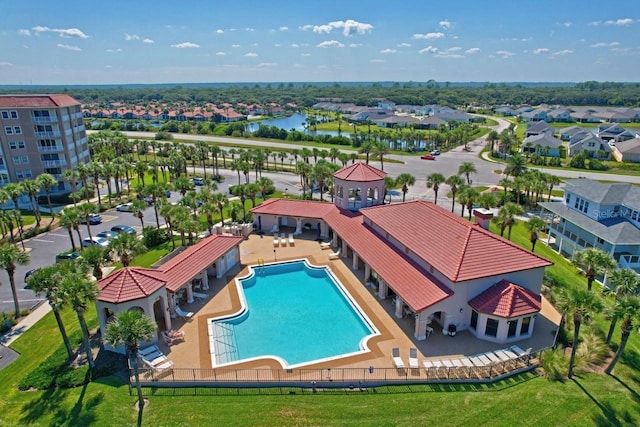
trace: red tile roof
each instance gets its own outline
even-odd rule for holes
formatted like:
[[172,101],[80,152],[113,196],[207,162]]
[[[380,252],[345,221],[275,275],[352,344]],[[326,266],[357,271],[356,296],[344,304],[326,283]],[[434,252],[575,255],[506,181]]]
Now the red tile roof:
[[166,278],[165,274],[158,270],[135,267],[126,267],[112,273],[98,282],[98,286],[100,290],[98,300],[111,303],[119,303],[144,298],[161,288],[166,282]]
[[458,282],[517,271],[549,266],[551,262],[452,213],[432,203],[423,201],[410,202],[376,206],[360,210],[364,217],[382,229],[392,238],[398,241],[401,247],[406,247],[454,282]]
[[330,212],[336,209],[334,204],[326,202],[312,201],[308,201],[292,199],[284,199],[272,198],[265,201],[251,210],[253,214],[279,215],[293,217],[297,217],[321,219]]
[[43,107],[56,107],[77,105],[81,104],[69,95],[0,95],[0,108],[20,108]]
[[347,181],[364,182],[377,181],[382,180],[386,177],[386,173],[362,162],[358,162],[345,167],[335,172],[333,176],[335,178]]
[[478,312],[505,318],[511,318],[539,312],[541,309],[541,297],[526,289],[502,279],[501,281],[492,286],[476,297],[469,301],[469,305]]
[[160,266],[159,265],[158,270],[164,273],[167,279],[167,291],[174,292],[201,272],[234,247],[239,245],[244,239],[242,236],[231,236],[213,235],[204,238],[194,245],[189,247]]

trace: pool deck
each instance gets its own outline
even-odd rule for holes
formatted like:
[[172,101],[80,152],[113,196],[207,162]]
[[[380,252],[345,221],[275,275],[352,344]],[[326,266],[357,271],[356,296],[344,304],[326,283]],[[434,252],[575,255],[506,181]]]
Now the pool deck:
[[[343,259],[329,260],[328,255],[332,250],[322,250],[315,239],[316,231],[308,231],[296,237],[294,245],[278,246],[274,251],[273,236],[251,234],[240,246],[241,265],[235,267],[221,279],[209,278],[209,298],[205,301],[196,301],[181,308],[196,313],[191,320],[174,319],[173,329],[185,331],[185,341],[169,346],[160,341],[160,345],[176,368],[211,368],[207,327],[207,319],[237,312],[241,308],[234,278],[248,273],[248,265],[255,265],[261,258],[266,263],[278,261],[307,258],[312,265],[328,265],[354,299],[382,334],[367,341],[370,352],[341,359],[312,364],[309,368],[365,368],[371,366],[383,368],[394,368],[391,356],[392,348],[398,347],[407,366],[409,349],[413,347],[418,349],[420,359],[441,356],[471,355],[510,346],[481,341],[466,331],[458,332],[455,337],[442,335],[440,327],[434,323],[434,333],[423,341],[417,341],[413,336],[413,317],[397,319],[394,314],[394,305],[391,298],[382,301],[374,295],[372,290],[364,285],[364,269],[353,271],[350,267],[350,262]],[[536,319],[534,337],[515,343],[522,348],[531,347],[535,350],[552,345],[560,318],[558,312],[543,298],[542,310]],[[282,368],[276,360],[266,359],[230,365],[239,368]]]

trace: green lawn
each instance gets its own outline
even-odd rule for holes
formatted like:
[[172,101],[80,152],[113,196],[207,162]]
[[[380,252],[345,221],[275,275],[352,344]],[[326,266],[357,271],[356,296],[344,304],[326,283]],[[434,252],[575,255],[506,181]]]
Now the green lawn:
[[[367,426],[392,425],[409,426],[435,424],[446,425],[537,426],[640,425],[640,336],[633,334],[622,359],[616,368],[616,376],[584,373],[571,382],[550,382],[533,374],[527,374],[488,385],[409,385],[377,388],[364,391],[327,390],[315,393],[296,388],[244,389],[145,389],[145,395],[150,401],[143,415],[142,426],[189,426],[212,425],[236,426],[257,425],[362,425]],[[113,376],[101,378],[84,387],[62,390],[19,392],[17,388],[18,381],[61,345],[61,339],[51,313],[10,346],[23,355],[0,372],[0,401],[1,425],[69,425],[122,426],[135,425],[137,417],[134,407],[136,397],[130,396],[128,386],[118,378]],[[549,274],[570,286],[586,286],[584,277],[576,275],[576,270],[544,245],[538,243],[535,251],[556,263],[548,269]],[[529,248],[528,234],[519,223],[512,232],[512,241]],[[79,329],[76,315],[67,309],[62,317],[70,334],[77,334]],[[92,305],[86,314],[90,327],[96,327],[95,309]],[[599,317],[596,323],[603,328],[606,322]]]

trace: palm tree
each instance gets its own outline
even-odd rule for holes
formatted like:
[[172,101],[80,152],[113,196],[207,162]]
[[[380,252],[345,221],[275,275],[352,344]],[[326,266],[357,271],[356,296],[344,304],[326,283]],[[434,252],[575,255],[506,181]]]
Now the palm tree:
[[436,172],[431,174],[426,177],[426,185],[428,189],[433,188],[434,192],[434,203],[437,204],[438,195],[438,191],[440,187],[440,185],[446,181],[445,175]]
[[[626,268],[613,270],[607,279],[609,288],[613,289],[615,304],[626,295],[636,295],[640,294],[640,276],[632,270]],[[614,310],[611,316],[611,321],[608,333],[606,339],[606,343],[610,345],[615,328],[617,322],[619,318]]]
[[538,233],[546,228],[546,222],[542,219],[538,217],[533,217],[525,222],[525,226],[530,233],[530,241],[532,244],[532,252],[534,252],[536,243],[538,239]]
[[598,295],[577,287],[573,287],[567,289],[560,297],[559,305],[564,313],[570,313],[573,318],[574,331],[573,336],[572,349],[569,366],[568,377],[572,379],[574,368],[576,351],[578,347],[579,339],[579,333],[582,322],[589,317],[590,313],[598,311],[602,308],[602,303]]
[[137,239],[136,236],[126,233],[120,233],[109,242],[109,249],[114,251],[119,258],[124,267],[129,266],[132,261],[134,256],[144,252],[146,248],[142,241]]
[[480,196],[480,192],[477,188],[471,187],[467,187],[464,192],[465,200],[468,213],[468,218],[470,221],[472,216],[473,210],[473,206],[476,202]]
[[403,198],[402,200],[404,203],[406,198],[406,194],[410,188],[407,187],[415,185],[416,180],[414,176],[408,173],[401,173],[395,180],[395,187],[400,187],[403,194]]
[[68,360],[73,360],[74,354],[60,314],[60,311],[65,307],[66,301],[64,293],[60,286],[61,280],[60,270],[61,271],[60,263],[52,266],[45,266],[37,269],[28,277],[27,282],[29,289],[37,294],[44,293],[53,312],[65,346],[68,356]]
[[487,134],[486,139],[490,144],[490,151],[492,155],[495,151],[495,142],[499,140],[499,134],[494,129]]
[[549,202],[552,194],[552,192],[553,188],[561,183],[561,181],[559,177],[555,175],[547,174],[546,180],[548,187],[548,200]]
[[516,222],[515,216],[524,214],[524,212],[520,206],[515,204],[511,202],[507,202],[498,212],[498,215],[494,218],[494,222],[498,224],[500,228],[500,236],[502,237],[507,226],[509,230],[508,238],[510,239],[510,233],[513,226]]
[[[63,177],[70,185],[70,193],[73,194],[76,190],[78,179],[78,172],[73,169],[68,169],[63,172]],[[76,202],[76,198],[72,196],[72,200],[75,208]],[[118,186],[118,182],[116,179],[116,186]]]
[[226,195],[220,193],[216,193],[212,195],[212,200],[211,198],[212,203],[216,206],[221,218],[221,222],[224,226],[224,209],[228,204],[228,199]]
[[37,200],[37,195],[41,186],[33,179],[25,179],[20,183],[23,189],[27,194],[35,217],[36,223],[36,227],[40,227],[41,217]]
[[80,216],[76,208],[68,207],[60,212],[60,225],[67,229],[72,245],[72,250],[76,251],[75,241],[73,237],[73,230],[77,231],[79,240],[79,244],[81,245],[82,240],[79,229],[79,226],[81,222]]
[[526,165],[527,159],[519,153],[514,153],[507,161],[507,166],[505,169],[504,174],[508,176],[518,177],[524,174],[527,169]]
[[617,265],[616,261],[612,258],[610,254],[597,248],[588,248],[583,250],[578,251],[573,254],[572,262],[585,273],[587,280],[587,288],[590,292],[592,285],[597,276],[604,275],[609,271],[615,269]]
[[58,184],[57,180],[49,173],[42,173],[36,178],[36,182],[43,188],[47,197],[47,203],[51,218],[50,224],[54,221],[55,215],[52,207],[51,198],[51,190],[53,186]]
[[186,177],[178,177],[173,183],[174,190],[177,191],[184,197],[187,192],[193,189],[193,183]]
[[98,209],[102,211],[102,204],[100,190],[100,177],[102,173],[102,166],[96,162],[90,164],[88,168],[89,174],[92,177],[98,200]]
[[464,185],[464,180],[458,175],[451,175],[453,176],[449,176],[446,180],[445,183],[450,186],[450,188],[452,195],[452,200],[451,213],[452,211],[453,213],[455,204],[456,194],[459,188],[463,185]]
[[143,228],[144,228],[144,224],[143,220],[144,216],[143,212],[147,207],[148,206],[146,201],[141,199],[137,199],[132,202],[131,209],[132,215],[140,220],[141,226]]
[[0,247],[0,268],[5,270],[8,275],[13,298],[15,311],[14,316],[17,319],[20,315],[19,302],[16,287],[14,273],[15,275],[16,264],[25,265],[29,263],[30,259],[29,255],[25,252],[20,250],[14,245],[10,243],[3,243]]
[[95,362],[92,355],[89,332],[84,315],[90,303],[93,303],[99,293],[99,289],[94,281],[88,278],[88,265],[82,262],[68,262],[63,264],[64,273],[62,279],[61,286],[65,293],[68,303],[76,313],[83,335],[83,345],[85,349],[90,370],[95,369]]
[[308,178],[312,171],[312,167],[307,163],[303,161],[299,161],[296,165],[296,171],[300,176],[300,181],[302,189],[302,199],[306,199],[306,190],[308,183]]
[[[360,155],[361,154],[365,154],[366,156],[366,164],[369,164],[369,158],[370,154],[373,150],[373,142],[370,140],[366,140],[361,146],[359,150]],[[339,157],[339,152],[338,155]]]
[[3,189],[9,197],[10,197],[14,204],[14,210],[19,211],[19,199],[22,195],[24,191],[21,185],[17,183],[9,183]]
[[633,330],[637,328],[637,323],[640,322],[640,297],[633,295],[627,295],[617,301],[615,309],[615,316],[623,319],[621,326],[621,337],[619,345],[614,357],[605,371],[609,376],[612,372],[625,349],[630,335]]
[[378,158],[380,162],[381,166],[381,170],[384,171],[384,156],[389,154],[391,150],[390,149],[388,144],[383,141],[379,141],[381,142],[374,143],[372,147],[371,155]]
[[91,223],[90,218],[91,214],[94,214],[98,212],[96,205],[90,202],[86,202],[77,206],[78,212],[81,217],[84,217],[87,227],[87,231],[90,239],[92,239],[91,228]]
[[109,255],[102,246],[91,246],[84,249],[82,256],[82,260],[88,264],[92,269],[92,273],[94,277],[98,280],[102,279],[103,275],[102,267],[108,260]]
[[459,165],[458,171],[458,175],[463,175],[466,177],[467,185],[471,185],[471,182],[470,175],[473,174],[477,173],[477,170],[473,162],[464,162],[463,163]]
[[115,316],[115,320],[108,323],[105,332],[105,341],[113,347],[124,344],[127,355],[134,373],[138,398],[138,409],[141,414],[144,407],[144,399],[139,379],[138,362],[138,356],[139,342],[150,340],[156,329],[156,324],[139,310],[132,309],[127,311],[122,312]]

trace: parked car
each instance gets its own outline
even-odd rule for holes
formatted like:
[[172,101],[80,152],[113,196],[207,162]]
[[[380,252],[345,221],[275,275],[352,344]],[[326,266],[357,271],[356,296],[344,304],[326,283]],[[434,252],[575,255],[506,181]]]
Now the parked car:
[[117,233],[117,234],[124,233],[130,234],[133,235],[137,234],[136,230],[132,227],[125,225],[116,225],[112,227],[111,226],[111,231]]
[[87,237],[82,240],[82,247],[89,247],[93,246],[106,247],[110,244],[109,243],[108,239],[100,237]]
[[194,178],[192,178],[193,185],[200,186],[204,185],[204,178],[198,177]]
[[431,154],[427,154],[429,155],[424,155],[420,157],[421,159],[426,160],[435,160],[436,158],[436,156]]
[[107,230],[108,231],[102,231],[96,234],[95,237],[103,238],[109,240],[110,240],[116,237],[117,235],[117,233],[116,232]]
[[80,254],[76,252],[64,252],[56,255],[56,263],[65,261],[70,260],[72,261],[81,258]]
[[[89,221],[90,225],[96,225],[101,223],[102,221],[102,219],[101,215],[97,214],[90,214],[89,217]],[[81,220],[81,222],[82,224],[86,224],[86,217],[83,216]]]
[[140,194],[138,194],[137,197],[138,199],[143,200],[147,203],[147,205],[151,206],[153,203],[153,198],[148,196],[143,196]]
[[436,149],[437,150],[432,150],[430,154],[436,156],[440,155],[440,151]]
[[132,202],[129,202],[121,204],[117,206],[116,205],[116,210],[120,212],[131,212],[132,210],[133,204]]
[[[26,283],[28,278],[38,270],[38,268],[36,268],[27,271],[24,276],[24,282]],[[24,287],[27,289],[28,289],[28,285]]]

